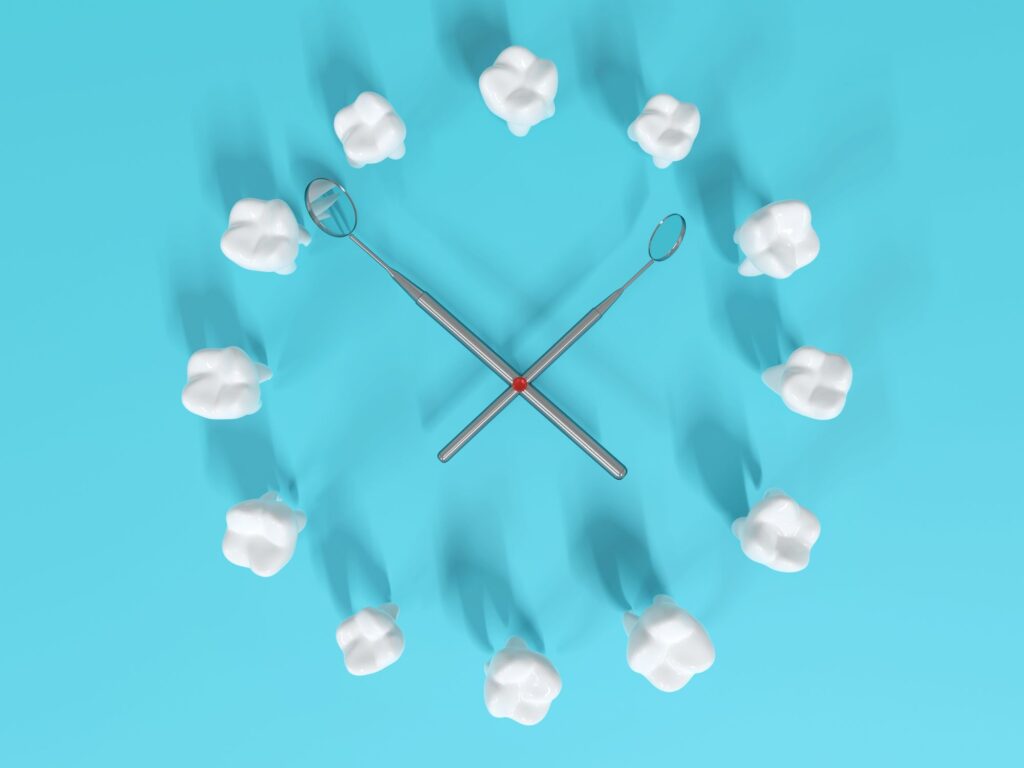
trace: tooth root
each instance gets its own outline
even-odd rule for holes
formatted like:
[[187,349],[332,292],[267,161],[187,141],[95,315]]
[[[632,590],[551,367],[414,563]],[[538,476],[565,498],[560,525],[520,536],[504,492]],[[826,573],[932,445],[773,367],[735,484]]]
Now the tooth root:
[[738,270],[740,275],[751,277],[763,274],[763,272],[747,257],[740,265]]
[[623,622],[624,629],[627,635],[629,635],[638,622],[639,618],[635,613],[628,611],[624,613]]
[[261,500],[274,502],[278,501],[279,497],[276,491],[271,490],[267,492],[260,497]]
[[389,615],[393,619],[397,619],[399,611],[399,606],[394,603],[385,603],[379,607],[379,610]]
[[259,363],[254,363],[256,368],[258,381],[262,383],[272,378],[272,372],[270,368],[263,364]]
[[506,649],[527,649],[527,645],[523,639],[517,636],[512,636],[508,641],[506,645]]
[[778,394],[781,394],[782,386],[786,369],[786,365],[777,365],[769,368],[763,372],[761,377],[764,384]]
[[738,539],[742,537],[743,530],[747,518],[744,516],[734,520],[731,526],[731,530],[734,536]]

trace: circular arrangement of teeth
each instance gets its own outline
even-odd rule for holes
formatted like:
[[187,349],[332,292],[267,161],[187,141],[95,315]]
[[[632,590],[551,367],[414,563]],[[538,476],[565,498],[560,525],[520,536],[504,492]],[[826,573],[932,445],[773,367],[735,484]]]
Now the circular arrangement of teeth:
[[[715,662],[715,648],[702,625],[666,595],[658,595],[644,611],[624,613],[627,665],[662,691],[677,691]],[[738,227],[733,237],[744,257],[737,270],[745,277],[765,276],[784,280],[816,259],[820,248],[808,205],[796,199],[764,205]],[[518,45],[504,49],[478,79],[485,107],[506,123],[513,136],[525,137],[533,127],[554,115],[559,76],[555,64]],[[190,411],[206,419],[238,419],[256,412],[261,408],[260,385],[271,378],[271,370],[238,347],[196,350],[189,359],[182,403]],[[266,578],[276,574],[290,561],[307,518],[272,491],[257,499],[242,501],[228,511],[222,552],[228,561]],[[248,199],[235,203],[220,245],[225,256],[244,269],[288,275],[295,270],[299,248],[311,242],[285,201]],[[795,572],[806,568],[821,527],[814,514],[780,491],[772,490],[731,526],[744,556],[778,572]],[[562,681],[553,664],[519,637],[511,637],[485,666],[484,699],[488,713],[526,725],[540,723],[561,691]],[[786,362],[763,371],[762,380],[792,411],[814,420],[834,419],[843,411],[852,381],[852,367],[844,357],[806,346],[794,350]],[[392,105],[379,93],[365,92],[336,114],[333,127],[351,167],[357,168],[405,156],[406,127]],[[701,126],[699,109],[668,94],[655,94],[625,132],[650,157],[657,168],[666,168],[689,155]],[[404,650],[404,636],[397,623],[398,605],[366,606],[341,622],[335,634],[347,668],[354,675],[373,674],[397,662]],[[519,394],[531,385],[520,375],[510,383]]]

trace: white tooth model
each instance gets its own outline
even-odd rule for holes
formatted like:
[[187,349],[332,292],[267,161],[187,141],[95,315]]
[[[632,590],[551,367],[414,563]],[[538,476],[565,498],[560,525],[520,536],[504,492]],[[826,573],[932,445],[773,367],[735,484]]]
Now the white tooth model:
[[299,247],[308,245],[311,241],[309,233],[300,227],[291,209],[284,201],[275,199],[267,201],[253,198],[246,198],[235,203],[230,212],[228,228],[221,238],[221,250],[231,261],[248,270],[286,275],[295,271]]
[[367,91],[359,94],[354,102],[338,111],[334,119],[334,130],[343,147],[347,160],[352,167],[357,169],[369,164],[375,164],[389,158],[396,160],[401,159],[405,153],[406,126],[389,102],[382,95]]
[[262,364],[253,362],[242,349],[232,346],[224,348],[203,348],[192,354],[187,365],[187,381],[181,396],[184,407],[191,412],[208,419],[220,420],[240,418],[259,411],[261,407],[260,384],[272,377],[271,369]]
[[715,651],[709,636],[700,623],[667,596],[659,595],[653,599],[653,604],[638,616],[630,611],[624,614],[624,627],[628,636],[627,661],[631,669],[642,675],[655,687],[666,692],[674,692],[685,686],[695,674],[703,672],[710,668],[715,659]]
[[820,523],[814,514],[783,493],[774,490],[751,509],[747,516],[739,518],[732,523],[732,530],[739,540],[744,554],[750,559],[776,571],[789,573],[801,571],[808,566],[811,550],[820,535]]
[[562,685],[560,676],[546,656],[529,650],[522,638],[512,637],[505,648],[497,652],[485,666],[484,700],[489,713],[496,718],[508,718],[522,725],[535,725],[546,717],[553,700],[559,695]]
[[511,133],[519,137],[526,136],[531,128],[555,113],[554,101],[558,86],[558,71],[553,61],[538,58],[529,50],[520,46],[510,46],[500,53],[494,64],[483,72],[479,79],[479,87],[486,105],[490,111],[506,122]]
[[336,631],[336,640],[343,654],[346,668],[353,675],[362,676],[376,673],[395,663],[401,656],[404,650],[404,636],[396,621],[399,609],[393,602],[376,607],[367,607],[341,622]]
[[806,204],[797,200],[789,200],[769,204],[753,213],[734,233],[734,242],[739,246],[745,257],[739,268],[740,275],[755,276],[763,274],[779,279],[787,278],[797,270],[809,264],[818,256],[820,245],[818,237],[811,224],[811,212]]
[[681,102],[669,94],[659,94],[649,100],[641,113],[628,127],[626,135],[652,157],[655,167],[667,168],[674,162],[681,160],[689,154],[700,127],[700,112],[694,104]]
[[762,381],[780,396],[790,410],[813,419],[828,420],[836,418],[844,408],[853,377],[852,366],[842,355],[828,353],[814,347],[804,346],[795,350],[784,364],[771,367],[763,372]]
[[227,528],[222,545],[223,554],[232,564],[249,569],[258,576],[267,577],[274,575],[288,563],[294,552],[299,532],[305,527],[306,517],[303,512],[292,509],[282,501],[276,492],[268,492],[258,499],[248,500],[234,506],[226,513]]

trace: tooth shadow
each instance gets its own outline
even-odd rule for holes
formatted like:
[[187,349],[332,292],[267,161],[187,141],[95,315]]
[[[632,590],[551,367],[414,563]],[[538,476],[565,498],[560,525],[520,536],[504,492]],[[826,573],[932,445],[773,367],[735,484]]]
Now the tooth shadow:
[[717,421],[703,417],[691,426],[677,445],[677,454],[681,460],[692,461],[705,493],[730,525],[737,518],[746,515],[750,507],[750,499],[747,489],[748,479],[755,487],[761,484],[761,467],[747,437]]
[[533,619],[524,609],[516,595],[510,582],[503,555],[494,551],[497,545],[491,533],[486,540],[470,538],[464,526],[450,526],[446,533],[442,548],[441,567],[441,583],[446,599],[455,603],[472,638],[483,651],[495,652],[510,636],[517,635],[523,638],[533,650],[544,652],[544,641]]
[[666,592],[664,581],[653,563],[645,535],[620,511],[600,506],[606,502],[597,502],[598,511],[582,523],[577,534],[574,559],[576,568],[618,609],[624,611],[647,606],[655,596]]
[[272,489],[291,502],[298,502],[299,491],[296,479],[276,451],[267,416],[261,411],[240,419],[219,421],[205,420],[207,467],[210,476],[226,485],[239,501],[256,498]]
[[732,289],[725,297],[724,310],[734,346],[748,366],[759,372],[778,364],[793,350],[801,345],[795,333],[788,327],[781,314],[776,287],[770,278],[738,278],[744,280],[744,287]]
[[475,83],[483,71],[492,64],[500,52],[511,44],[507,13],[504,2],[475,0],[467,3],[443,2],[434,2],[434,10],[438,42],[443,55],[451,66]]
[[740,164],[734,151],[728,146],[721,146],[698,152],[691,167],[687,170],[680,162],[677,173],[681,183],[688,183],[689,173],[693,172],[709,236],[719,255],[730,264],[737,267],[740,261],[738,249],[733,240],[733,235],[740,222],[736,212],[737,205],[744,202],[754,201],[749,213],[771,202],[765,191],[754,185]]
[[268,363],[265,345],[260,334],[241,319],[232,293],[225,283],[219,281],[212,270],[206,270],[206,279],[199,283],[191,276],[171,275],[168,283],[172,289],[168,304],[172,323],[178,323],[182,340],[189,354],[204,347],[216,347],[237,346],[246,351],[256,362]]
[[389,578],[379,553],[367,534],[357,524],[357,516],[349,514],[345,507],[345,501],[335,487],[331,488],[317,497],[310,519],[317,533],[317,548],[320,564],[333,600],[341,616],[347,617],[366,606],[376,606],[391,601],[391,587]]
[[365,43],[369,38],[359,27],[356,17],[351,13],[342,21],[331,4],[325,3],[310,18],[315,19],[315,23],[309,22],[304,31],[305,40],[303,48],[307,53],[307,66],[309,82],[319,95],[323,113],[332,120],[337,111],[354,101],[361,91],[381,91],[379,81],[371,65],[372,55]]
[[645,101],[651,94],[647,94],[637,44],[636,32],[631,18],[626,14],[617,12],[621,5],[617,3],[604,3],[601,8],[589,11],[586,17],[577,23],[573,31],[577,52],[577,61],[581,81],[585,88],[596,90],[602,105],[615,125],[625,131],[629,124],[638,116]]
[[206,184],[219,201],[226,221],[231,208],[238,200],[245,198],[273,199],[280,196],[277,181],[270,162],[270,154],[261,119],[252,101],[232,94],[223,96],[215,105],[209,105],[203,112],[209,122],[197,127],[197,140],[206,149],[207,163]]

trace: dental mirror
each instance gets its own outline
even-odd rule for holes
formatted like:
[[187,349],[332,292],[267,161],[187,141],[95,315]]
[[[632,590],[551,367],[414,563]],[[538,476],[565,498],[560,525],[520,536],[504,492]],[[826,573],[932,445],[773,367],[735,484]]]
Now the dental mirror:
[[664,261],[673,255],[683,241],[686,231],[686,221],[679,213],[673,213],[664,217],[653,230],[649,242],[649,257],[654,261]]
[[343,238],[350,236],[355,230],[357,222],[357,209],[352,199],[343,186],[332,180],[319,178],[308,183],[305,194],[305,204],[310,217],[319,229],[332,237]]

